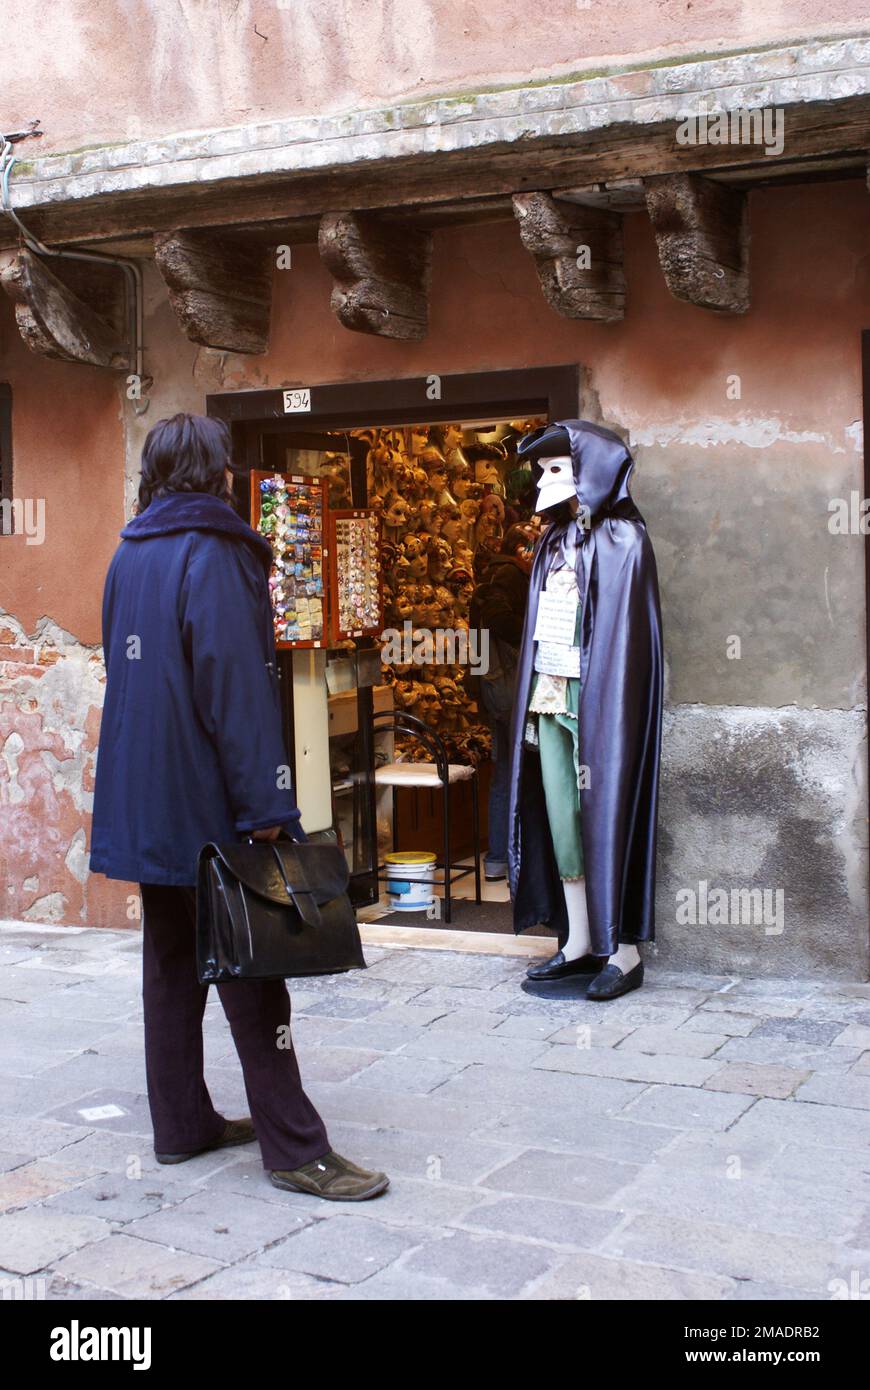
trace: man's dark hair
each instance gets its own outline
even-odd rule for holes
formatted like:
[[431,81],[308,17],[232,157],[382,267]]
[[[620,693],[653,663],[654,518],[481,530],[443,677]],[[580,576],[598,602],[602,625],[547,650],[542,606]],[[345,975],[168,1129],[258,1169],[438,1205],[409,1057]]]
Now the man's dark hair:
[[532,544],[527,525],[515,524],[509,527],[503,538],[501,546],[501,553],[512,556],[519,547],[531,548]]
[[231,492],[227,487],[225,472],[231,461],[231,437],[228,427],[223,421],[200,415],[178,413],[172,417],[158,421],[148,433],[141,457],[141,479],[138,492],[139,512],[144,511],[153,499],[172,493],[194,492],[214,495],[231,502]]

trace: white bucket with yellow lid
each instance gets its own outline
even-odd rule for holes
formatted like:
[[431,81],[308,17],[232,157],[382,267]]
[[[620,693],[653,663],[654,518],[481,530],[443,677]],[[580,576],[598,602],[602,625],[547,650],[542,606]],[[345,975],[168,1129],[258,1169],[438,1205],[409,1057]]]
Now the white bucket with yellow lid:
[[423,851],[398,851],[385,854],[384,861],[388,876],[386,882],[389,905],[392,909],[402,911],[429,911],[434,903],[434,891],[433,882],[437,858],[434,853]]

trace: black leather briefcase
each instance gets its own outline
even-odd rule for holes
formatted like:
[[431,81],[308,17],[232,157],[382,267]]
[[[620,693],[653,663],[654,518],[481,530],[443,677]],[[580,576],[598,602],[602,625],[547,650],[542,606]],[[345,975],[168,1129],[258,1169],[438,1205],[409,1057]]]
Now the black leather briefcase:
[[197,895],[197,969],[202,984],[235,980],[301,977],[349,971],[366,967],[355,913],[347,893],[349,877],[345,854],[334,844],[302,843],[283,839],[274,842],[258,841],[220,846],[209,842],[199,853]]

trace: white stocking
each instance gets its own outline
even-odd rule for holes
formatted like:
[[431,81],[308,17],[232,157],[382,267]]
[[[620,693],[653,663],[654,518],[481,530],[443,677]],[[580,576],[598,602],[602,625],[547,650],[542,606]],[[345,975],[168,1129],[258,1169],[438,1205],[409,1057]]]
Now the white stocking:
[[562,881],[566,905],[569,931],[567,940],[562,948],[564,958],[568,961],[576,960],[590,953],[591,944],[587,908],[585,879]]
[[620,943],[617,952],[609,957],[608,963],[616,965],[625,975],[638,964],[641,958],[637,946],[632,943]]

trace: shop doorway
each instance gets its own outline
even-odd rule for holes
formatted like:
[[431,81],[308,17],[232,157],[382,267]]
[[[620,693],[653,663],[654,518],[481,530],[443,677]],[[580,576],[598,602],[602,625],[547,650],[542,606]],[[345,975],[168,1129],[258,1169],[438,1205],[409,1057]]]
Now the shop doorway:
[[[488,805],[492,772],[490,723],[479,707],[473,673],[446,646],[429,653],[417,642],[408,647],[409,630],[460,635],[467,628],[470,598],[510,525],[530,520],[534,497],[528,472],[516,466],[516,444],[524,432],[546,421],[580,415],[580,373],[576,365],[521,370],[209,395],[207,412],[228,421],[233,431],[237,502],[250,519],[251,475],[322,478],[330,508],[376,511],[380,525],[385,630],[406,643],[382,663],[385,644],[374,636],[346,641],[310,660],[311,653],[279,651],[285,734],[296,786],[312,769],[299,765],[299,728],[321,718],[319,707],[299,708],[299,669],[314,670],[315,707],[319,688],[328,740],[314,761],[329,792],[329,827],[349,856],[354,901],[369,920],[379,920],[385,885],[377,870],[388,850],[437,852],[443,844],[444,800],[440,790],[410,787],[388,792],[375,785],[375,769],[385,762],[427,760],[432,755],[416,737],[378,733],[391,709],[409,712],[439,737],[451,762],[473,765],[478,783],[481,855],[489,846]],[[474,903],[474,876],[470,873],[453,885],[450,925],[457,930],[512,932],[506,880],[484,881],[481,904]],[[448,793],[453,862],[469,862],[475,848],[471,783],[459,781]],[[393,912],[389,920],[398,925],[439,925],[425,912]],[[472,639],[470,665],[481,662]]]

